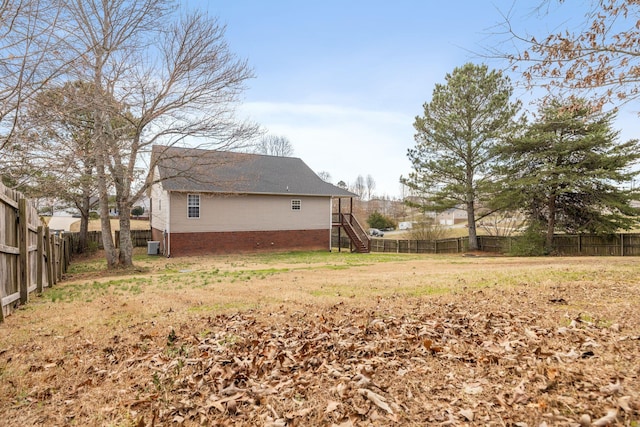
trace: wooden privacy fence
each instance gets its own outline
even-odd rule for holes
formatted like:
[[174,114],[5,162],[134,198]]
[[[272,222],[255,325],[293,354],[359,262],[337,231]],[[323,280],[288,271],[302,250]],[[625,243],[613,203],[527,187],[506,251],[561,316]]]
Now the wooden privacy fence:
[[[151,240],[151,229],[147,230],[130,230],[133,247],[147,247],[147,242]],[[119,238],[120,232],[119,230],[115,232],[115,243],[117,247],[119,244]]]
[[[556,254],[571,256],[579,255],[586,256],[640,256],[640,233],[620,233],[611,235],[555,235],[553,241],[553,248]],[[431,241],[427,240],[385,239],[371,239],[371,252],[399,253],[429,253],[433,254],[462,253],[468,251],[468,237],[445,239]],[[478,243],[480,251],[508,254],[521,237],[487,236],[478,236]],[[336,235],[332,237],[332,247],[350,248],[350,243],[348,237],[343,237],[339,243]]]
[[460,238],[454,238],[452,239],[444,239],[431,241],[427,240],[402,240],[380,239],[372,239],[371,244],[371,252],[412,253],[427,253],[440,254],[465,252],[468,247],[468,239]]
[[[80,232],[65,232],[64,236],[68,238],[71,254],[77,254],[82,253],[82,249],[80,245]],[[87,234],[87,248],[101,249],[103,248],[102,235],[101,231],[88,231]]]
[[[371,252],[400,253],[455,253],[466,252],[468,248],[468,238],[454,238],[431,241],[427,240],[385,239],[371,239]],[[348,237],[341,237],[340,242],[340,248],[350,248],[350,241]],[[338,247],[338,241],[337,236],[332,236],[332,247]]]
[[[151,230],[130,230],[133,247],[147,247],[147,241],[151,240]],[[87,234],[87,246],[90,248],[103,249],[102,232],[100,231],[89,231]],[[80,232],[65,232],[64,235],[69,237],[71,252],[74,254],[81,253],[80,242]],[[114,242],[118,248],[120,231],[116,229]]]
[[36,209],[21,193],[7,188],[0,183],[0,322],[20,304],[26,304],[31,293],[35,291],[39,293],[61,280],[69,265],[70,255],[68,240],[56,235],[51,235],[49,228],[44,226],[41,222]]
[[568,255],[620,256],[636,256],[640,255],[640,234],[634,233],[619,233],[611,235],[558,235],[554,236],[554,248],[559,254]]

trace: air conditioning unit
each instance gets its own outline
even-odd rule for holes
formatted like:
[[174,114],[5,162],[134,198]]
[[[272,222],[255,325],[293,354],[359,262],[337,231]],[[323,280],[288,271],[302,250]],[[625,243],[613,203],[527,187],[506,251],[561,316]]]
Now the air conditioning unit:
[[148,241],[147,244],[148,245],[148,249],[147,254],[150,255],[158,255],[159,253],[159,246],[160,242],[158,241]]

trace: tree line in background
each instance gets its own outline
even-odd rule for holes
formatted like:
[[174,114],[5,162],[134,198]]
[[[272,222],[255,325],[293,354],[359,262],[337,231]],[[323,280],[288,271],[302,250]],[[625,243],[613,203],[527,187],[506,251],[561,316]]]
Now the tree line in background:
[[[640,199],[640,192],[631,184],[636,176],[640,150],[638,140],[621,141],[612,124],[616,116],[615,106],[637,100],[640,95],[639,81],[640,35],[637,25],[640,15],[640,4],[632,1],[599,0],[591,3],[583,30],[575,33],[564,31],[539,38],[518,36],[508,20],[504,22],[513,38],[524,46],[518,55],[493,51],[494,55],[501,56],[511,62],[515,70],[521,70],[527,84],[543,87],[547,92],[540,100],[538,110],[528,115],[523,113],[520,101],[514,100],[511,80],[500,71],[469,63],[455,69],[445,77],[445,83],[436,85],[430,101],[424,104],[423,114],[416,117],[414,124],[416,145],[407,152],[413,171],[400,180],[421,198],[409,202],[423,209],[437,212],[458,206],[463,206],[467,214],[470,250],[477,249],[477,222],[491,215],[524,216],[530,237],[542,236],[550,252],[554,231],[572,232],[613,233],[619,230],[630,230],[639,223],[640,210],[631,203]],[[613,109],[606,111],[606,105],[614,105]],[[542,2],[549,7],[556,2]]]

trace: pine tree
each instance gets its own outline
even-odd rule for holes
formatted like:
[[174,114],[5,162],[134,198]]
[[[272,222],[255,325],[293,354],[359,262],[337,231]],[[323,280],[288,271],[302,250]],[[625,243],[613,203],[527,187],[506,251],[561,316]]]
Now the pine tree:
[[424,104],[424,115],[415,119],[414,127],[417,131],[415,138],[417,143],[414,149],[409,150],[408,155],[414,170],[407,178],[401,178],[402,183],[421,195],[428,205],[429,210],[442,211],[462,204],[467,213],[469,237],[469,250],[478,249],[476,231],[477,205],[483,202],[493,185],[493,167],[496,159],[494,148],[499,141],[518,128],[515,117],[520,107],[520,102],[511,102],[512,89],[509,79],[496,70],[489,71],[487,66],[468,63],[446,75],[446,84],[436,84],[431,102]]
[[569,99],[562,101],[554,100],[540,110],[538,119],[528,127],[524,135],[500,147],[505,164],[502,172],[504,176],[502,200],[509,200],[512,206],[519,206],[524,209],[531,227],[546,229],[546,246],[551,249],[554,231],[575,232],[613,233],[620,229],[631,229],[638,221],[640,211],[629,205],[634,196],[634,190],[623,188],[635,174],[630,168],[640,159],[638,140],[618,143],[619,132],[612,130],[613,113],[598,112],[582,99]]

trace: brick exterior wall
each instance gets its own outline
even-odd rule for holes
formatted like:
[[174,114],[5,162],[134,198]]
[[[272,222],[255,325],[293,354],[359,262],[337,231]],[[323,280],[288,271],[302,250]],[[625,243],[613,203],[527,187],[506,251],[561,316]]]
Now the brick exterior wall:
[[[236,232],[213,232],[191,233],[170,233],[170,246],[171,256],[181,256],[205,254],[229,254],[243,252],[302,250],[329,250],[330,240],[329,230],[322,229],[310,230],[268,231]],[[158,230],[152,230],[152,238],[162,241],[162,232]]]

